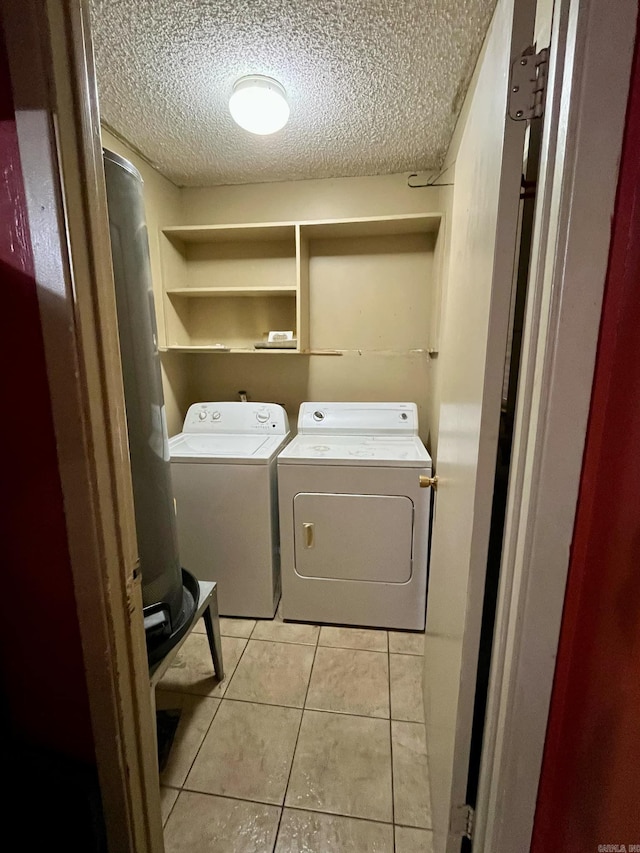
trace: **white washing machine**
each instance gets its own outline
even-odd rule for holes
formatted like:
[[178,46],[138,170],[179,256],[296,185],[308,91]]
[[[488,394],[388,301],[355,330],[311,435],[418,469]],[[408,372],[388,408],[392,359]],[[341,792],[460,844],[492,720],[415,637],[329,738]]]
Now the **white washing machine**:
[[179,550],[182,565],[202,580],[217,581],[219,610],[222,615],[255,618],[273,618],[280,598],[280,566],[278,524],[276,455],[288,440],[289,426],[286,413],[280,405],[242,402],[206,402],[192,405],[187,412],[182,432],[169,441],[173,488],[176,505]]
[[431,477],[432,460],[418,436],[417,406],[412,403],[304,403],[299,410],[298,435],[278,456],[278,477],[282,578],[282,614],[285,619],[398,629],[421,630],[425,628],[427,572],[429,545],[431,489],[420,485],[420,476]]

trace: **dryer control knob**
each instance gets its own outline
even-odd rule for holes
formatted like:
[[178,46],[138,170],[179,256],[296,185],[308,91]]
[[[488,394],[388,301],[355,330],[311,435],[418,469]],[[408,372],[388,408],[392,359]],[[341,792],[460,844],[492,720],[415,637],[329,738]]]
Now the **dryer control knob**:
[[205,420],[207,416],[207,412],[205,411],[200,411],[198,414],[199,420],[201,420],[201,421]]
[[256,418],[259,423],[266,423],[270,417],[270,412],[266,409],[261,409],[256,412]]
[[212,412],[211,417],[212,421],[216,421],[220,420],[221,416],[221,415],[220,411],[215,410],[217,411]]

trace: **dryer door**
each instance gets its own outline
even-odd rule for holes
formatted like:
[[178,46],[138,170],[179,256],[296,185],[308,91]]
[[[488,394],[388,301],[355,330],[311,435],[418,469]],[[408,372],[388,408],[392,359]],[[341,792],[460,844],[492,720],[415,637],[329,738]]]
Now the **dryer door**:
[[412,558],[414,507],[410,498],[402,496],[317,493],[298,493],[294,499],[295,552],[295,571],[301,577],[405,584],[412,576]]

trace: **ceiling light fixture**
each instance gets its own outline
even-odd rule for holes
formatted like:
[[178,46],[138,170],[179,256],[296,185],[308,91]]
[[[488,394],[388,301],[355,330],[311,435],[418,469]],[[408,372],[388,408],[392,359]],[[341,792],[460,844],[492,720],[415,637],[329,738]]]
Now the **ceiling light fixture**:
[[236,123],[249,132],[260,135],[269,135],[281,129],[287,123],[290,111],[284,87],[274,79],[261,75],[249,75],[241,78],[235,82],[229,101],[230,112]]

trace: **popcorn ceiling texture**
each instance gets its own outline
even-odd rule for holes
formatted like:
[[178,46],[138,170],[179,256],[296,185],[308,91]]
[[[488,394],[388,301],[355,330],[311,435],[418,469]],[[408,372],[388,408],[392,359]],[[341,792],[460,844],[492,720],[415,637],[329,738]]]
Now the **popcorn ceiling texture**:
[[[92,0],[91,7],[102,119],[178,186],[201,186],[433,170],[442,164],[496,0],[219,0]],[[257,137],[236,126],[228,112],[228,98],[235,80],[250,72],[270,75],[284,84],[292,111],[288,125],[274,136]]]

